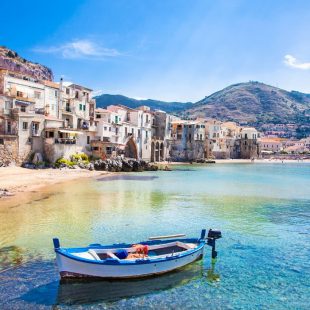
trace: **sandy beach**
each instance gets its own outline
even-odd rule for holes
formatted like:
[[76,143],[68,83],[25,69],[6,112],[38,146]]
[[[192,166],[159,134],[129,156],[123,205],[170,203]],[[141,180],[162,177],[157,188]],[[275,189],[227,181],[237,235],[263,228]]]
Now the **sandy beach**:
[[19,194],[33,192],[48,186],[59,183],[66,182],[82,178],[94,178],[99,177],[106,176],[111,174],[111,172],[97,171],[92,171],[80,169],[38,169],[38,170],[22,168],[20,167],[13,166],[9,167],[0,168],[0,190],[6,189],[8,192],[8,197],[2,197],[2,199],[6,199],[12,196],[18,196]]

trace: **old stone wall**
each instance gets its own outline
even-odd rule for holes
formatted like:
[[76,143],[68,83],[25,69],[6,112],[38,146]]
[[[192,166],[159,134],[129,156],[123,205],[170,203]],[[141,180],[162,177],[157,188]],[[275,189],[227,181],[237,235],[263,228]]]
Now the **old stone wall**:
[[13,162],[17,163],[18,164],[20,163],[20,159],[18,155],[18,142],[17,137],[13,136],[0,136],[0,163],[9,164]]
[[241,159],[245,159],[258,158],[260,154],[260,150],[258,141],[253,139],[241,139],[240,144],[240,157]]

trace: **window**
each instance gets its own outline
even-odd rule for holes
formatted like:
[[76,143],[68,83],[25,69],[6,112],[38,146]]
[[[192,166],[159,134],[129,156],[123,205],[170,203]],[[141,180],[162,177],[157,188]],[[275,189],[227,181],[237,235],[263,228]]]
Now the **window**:
[[87,136],[87,144],[90,144],[90,136]]
[[41,93],[38,91],[34,91],[34,98],[39,99],[41,98]]
[[10,101],[5,101],[5,109],[8,110],[12,108],[12,102]]
[[190,133],[189,136],[189,141],[191,142],[192,137]]
[[98,151],[99,149],[99,147],[92,147],[93,152],[94,151]]
[[126,126],[125,128],[125,136],[129,135],[128,134],[128,131]]
[[148,137],[148,131],[146,131],[146,140]]
[[7,123],[7,131],[10,135],[12,128],[11,123],[9,120]]
[[75,98],[78,99],[79,97],[79,92],[77,91],[75,91]]
[[111,127],[109,127],[109,132],[111,132]]
[[66,88],[66,94],[69,95],[70,93],[70,89],[68,88]]
[[0,145],[4,145],[4,139],[2,138],[0,138]]
[[23,92],[19,91],[18,90],[16,94],[17,96],[18,97],[23,97]]
[[249,138],[247,136],[247,132],[245,135],[245,139]]
[[81,112],[83,108],[82,104],[79,104],[79,109]]
[[58,96],[58,92],[59,91],[55,90],[55,95],[56,99]]
[[142,137],[141,136],[141,132],[139,128],[138,130],[138,138]]
[[107,127],[105,125],[104,130],[105,131],[107,131]]
[[200,140],[202,140],[202,134],[200,134]]
[[96,114],[96,118],[98,119],[102,117],[101,116],[100,114]]
[[132,130],[132,135],[134,135],[134,128],[132,128],[132,129],[131,132]]
[[26,112],[26,107],[25,106],[21,106],[20,109],[21,112]]
[[83,111],[86,111],[86,105],[83,106]]
[[54,138],[54,132],[52,131],[47,131],[46,134],[46,138]]
[[23,122],[22,125],[23,130],[27,130],[28,128],[28,122]]

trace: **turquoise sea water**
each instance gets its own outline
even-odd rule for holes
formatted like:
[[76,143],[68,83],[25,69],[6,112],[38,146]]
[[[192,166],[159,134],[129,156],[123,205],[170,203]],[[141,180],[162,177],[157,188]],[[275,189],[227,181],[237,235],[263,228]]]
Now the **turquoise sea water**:
[[[82,308],[98,308],[183,309],[308,309],[310,293],[310,164],[218,164],[208,166],[178,166],[171,173],[165,171],[131,174],[98,180],[85,180],[55,186],[48,191],[34,194],[32,202],[9,205],[0,200],[0,278],[0,309],[55,308],[77,307]],[[55,264],[51,238],[58,236],[63,246],[75,246],[93,243],[137,242],[153,235],[185,233],[189,236],[199,236],[201,228],[219,228],[224,236],[217,242],[218,258],[214,265],[210,261],[210,249],[206,247],[204,259],[194,263],[179,271],[155,278],[130,282],[110,282],[106,281],[60,283]]]

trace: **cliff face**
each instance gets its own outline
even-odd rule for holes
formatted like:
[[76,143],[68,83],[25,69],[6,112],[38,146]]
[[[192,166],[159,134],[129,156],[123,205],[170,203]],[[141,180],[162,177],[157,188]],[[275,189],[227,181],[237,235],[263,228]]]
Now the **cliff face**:
[[33,77],[35,79],[42,80],[46,80],[53,81],[53,75],[52,70],[43,65],[31,62],[21,57],[14,51],[0,45],[0,69],[4,69],[8,70]]

